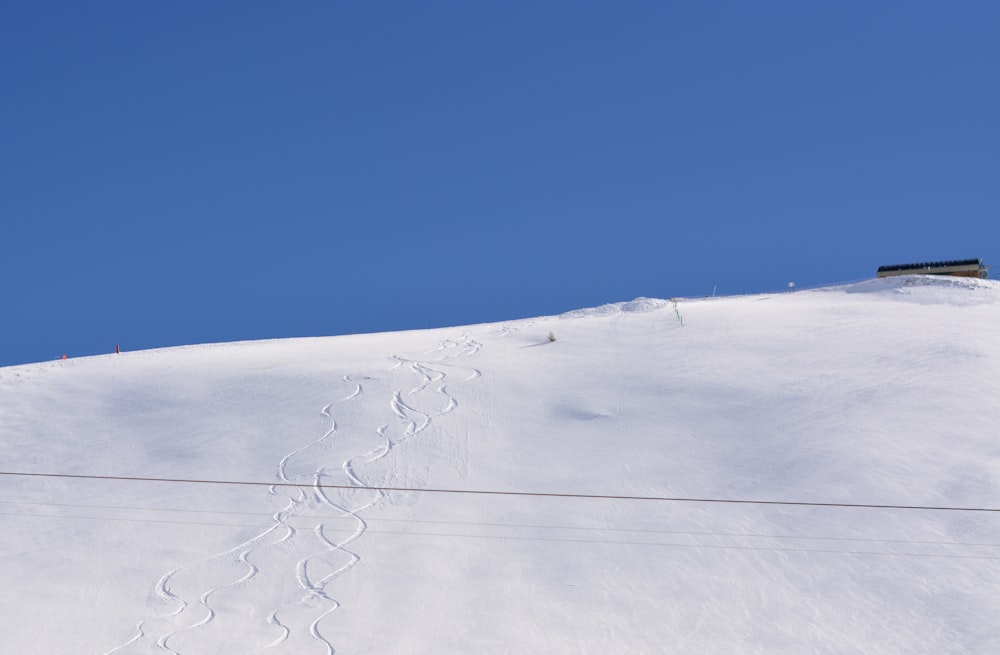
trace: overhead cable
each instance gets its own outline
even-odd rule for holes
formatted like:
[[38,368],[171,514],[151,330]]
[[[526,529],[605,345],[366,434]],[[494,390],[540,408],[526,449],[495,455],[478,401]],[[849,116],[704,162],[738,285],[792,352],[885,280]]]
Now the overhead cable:
[[498,490],[486,490],[343,485],[319,483],[268,482],[224,480],[90,475],[47,473],[33,473],[0,471],[0,476],[11,476],[93,480],[246,486],[309,488],[324,490],[343,490],[358,491],[365,490],[390,492],[479,495],[518,497],[610,500],[702,503],[816,507],[863,509],[911,510],[973,512],[1000,513],[1000,508],[861,503],[792,501],[652,496],[576,493],[541,492]]

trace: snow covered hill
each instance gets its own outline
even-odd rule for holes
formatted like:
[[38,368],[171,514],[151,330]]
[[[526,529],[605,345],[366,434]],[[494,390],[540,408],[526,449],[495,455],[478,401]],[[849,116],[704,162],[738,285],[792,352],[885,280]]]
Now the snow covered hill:
[[[1000,508],[1000,282],[907,276],[796,293],[673,301],[644,299],[539,319],[427,331],[194,346],[0,368],[0,617],[0,653],[172,653],[176,655],[486,653],[1000,653],[1000,512],[626,499],[648,497],[965,508]],[[18,476],[9,472],[255,482],[249,485]],[[445,493],[426,489],[531,492],[539,495]]]

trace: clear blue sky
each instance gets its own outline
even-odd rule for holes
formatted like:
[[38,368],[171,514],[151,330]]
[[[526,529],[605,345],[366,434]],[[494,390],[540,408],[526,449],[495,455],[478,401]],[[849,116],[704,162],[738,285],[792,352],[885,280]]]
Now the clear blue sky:
[[998,2],[646,2],[374,1],[278,3],[8,2],[0,11],[0,245],[0,365],[136,349],[205,342],[398,330],[516,319],[634,298],[758,292],[874,277],[877,265],[980,256],[1000,270],[1000,6]]

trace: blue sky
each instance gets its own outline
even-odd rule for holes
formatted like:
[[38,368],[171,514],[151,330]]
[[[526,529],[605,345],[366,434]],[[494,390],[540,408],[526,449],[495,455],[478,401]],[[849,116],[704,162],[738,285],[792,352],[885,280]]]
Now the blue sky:
[[195,343],[439,327],[538,316],[642,296],[662,297],[757,292],[870,278],[879,264],[974,257],[1000,265],[1000,38],[1000,4],[993,2],[480,2],[7,3],[0,11],[0,149],[3,299],[0,308],[0,366],[99,353]]

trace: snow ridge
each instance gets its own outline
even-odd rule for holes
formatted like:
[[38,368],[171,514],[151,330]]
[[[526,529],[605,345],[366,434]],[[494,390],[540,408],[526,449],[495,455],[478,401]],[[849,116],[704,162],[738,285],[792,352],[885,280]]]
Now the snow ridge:
[[572,319],[577,318],[610,316],[627,313],[644,313],[658,310],[671,305],[668,300],[640,297],[631,301],[605,304],[597,307],[569,311],[561,314],[560,318]]

